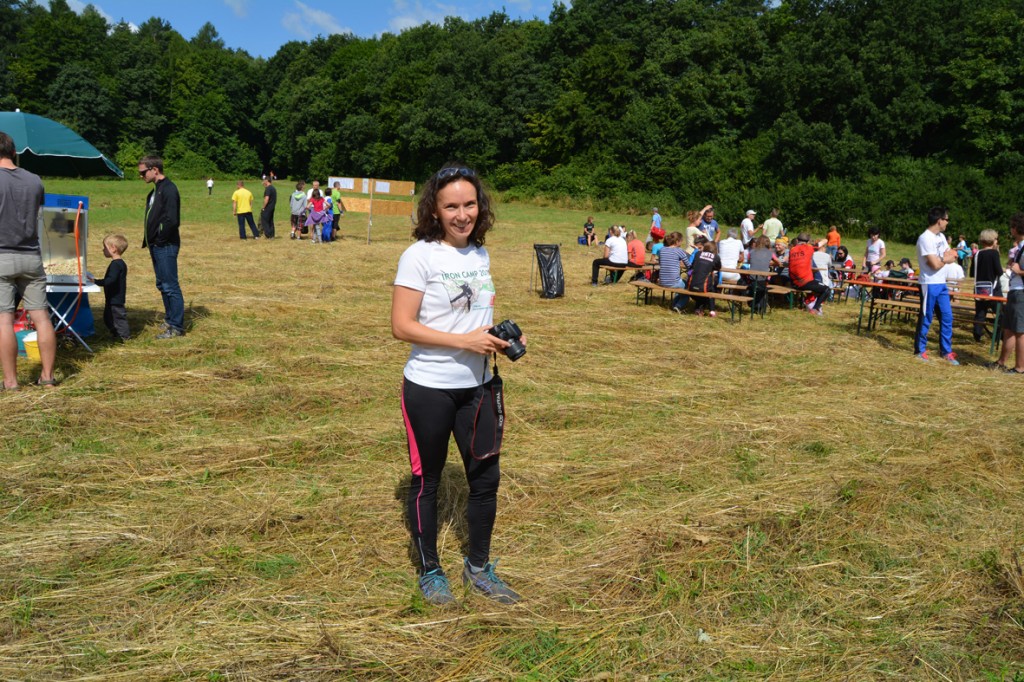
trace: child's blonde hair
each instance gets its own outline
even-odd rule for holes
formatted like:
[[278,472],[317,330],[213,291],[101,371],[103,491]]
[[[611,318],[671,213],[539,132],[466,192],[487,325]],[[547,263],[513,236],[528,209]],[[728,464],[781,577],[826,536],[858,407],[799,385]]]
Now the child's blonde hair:
[[983,247],[988,248],[995,244],[999,234],[995,230],[989,229],[985,229],[979,235],[979,242]]
[[128,241],[123,235],[117,234],[110,234],[103,238],[103,244],[108,247],[109,251],[111,246],[116,250],[118,254],[123,254],[128,246]]

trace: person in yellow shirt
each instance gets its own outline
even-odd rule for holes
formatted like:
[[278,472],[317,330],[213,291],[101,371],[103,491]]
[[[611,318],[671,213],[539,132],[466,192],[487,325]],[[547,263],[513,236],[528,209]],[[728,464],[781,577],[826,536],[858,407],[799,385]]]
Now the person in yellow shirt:
[[232,195],[233,213],[237,219],[240,239],[245,240],[247,239],[245,228],[247,222],[253,234],[253,239],[260,239],[260,233],[256,225],[253,217],[252,208],[253,196],[251,192],[244,187],[243,181],[239,180],[237,183],[237,188]]

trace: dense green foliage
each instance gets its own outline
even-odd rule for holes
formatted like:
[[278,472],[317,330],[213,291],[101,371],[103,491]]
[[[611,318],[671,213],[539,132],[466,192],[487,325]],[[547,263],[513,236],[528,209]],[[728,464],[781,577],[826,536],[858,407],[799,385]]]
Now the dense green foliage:
[[713,200],[730,223],[748,207],[782,206],[787,223],[841,222],[881,224],[892,237],[918,233],[927,206],[946,202],[968,232],[1003,221],[1018,205],[1014,190],[1024,181],[1024,68],[1024,18],[1019,0],[595,0],[555,3],[548,21],[513,21],[500,12],[470,23],[456,18],[369,40],[346,35],[285,44],[269,61],[227,48],[209,23],[187,41],[162,20],[153,17],[133,33],[125,24],[110,27],[92,8],[77,15],[61,0],[47,9],[22,0],[0,0],[0,106],[47,115],[69,124],[124,164],[143,149],[161,152],[179,175],[256,173],[272,167],[281,176],[324,176],[333,173],[419,179],[450,158],[473,164],[512,197],[542,196],[599,208],[647,209],[653,201],[675,213]]

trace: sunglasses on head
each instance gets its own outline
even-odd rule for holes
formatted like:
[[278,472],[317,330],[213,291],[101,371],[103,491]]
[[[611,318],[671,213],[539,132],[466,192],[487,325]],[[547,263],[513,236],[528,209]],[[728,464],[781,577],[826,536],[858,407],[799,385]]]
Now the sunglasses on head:
[[439,170],[436,174],[436,179],[443,181],[458,176],[470,178],[471,177],[476,177],[474,171],[468,168],[462,167],[449,167]]

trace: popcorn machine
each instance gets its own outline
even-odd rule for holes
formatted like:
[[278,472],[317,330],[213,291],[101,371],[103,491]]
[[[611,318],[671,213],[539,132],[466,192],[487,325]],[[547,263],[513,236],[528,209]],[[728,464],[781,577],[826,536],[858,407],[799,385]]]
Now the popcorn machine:
[[44,269],[47,279],[47,284],[64,285],[79,285],[85,282],[87,270],[86,265],[89,198],[83,196],[63,195],[47,193],[45,197],[39,220],[39,238]]
[[87,280],[87,250],[89,198],[84,196],[45,194],[38,224],[40,248],[46,280],[47,300],[56,332],[71,337],[91,352],[83,337],[94,334],[94,321],[86,294],[99,292],[100,288]]

